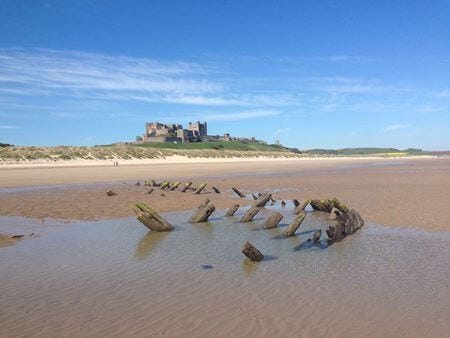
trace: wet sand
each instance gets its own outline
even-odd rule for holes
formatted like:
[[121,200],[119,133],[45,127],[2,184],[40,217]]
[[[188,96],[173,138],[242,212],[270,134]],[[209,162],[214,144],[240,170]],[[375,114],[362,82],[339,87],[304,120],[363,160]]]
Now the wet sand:
[[[450,331],[449,311],[450,307],[450,238],[450,234],[384,227],[369,222],[362,230],[328,248],[324,239],[317,247],[306,241],[316,229],[323,228],[328,222],[324,213],[309,213],[296,237],[284,238],[280,235],[292,217],[292,204],[278,209],[286,215],[279,229],[261,230],[260,226],[266,214],[257,215],[256,221],[246,224],[236,222],[243,211],[227,221],[220,210],[206,224],[187,224],[186,220],[190,213],[169,213],[164,216],[177,227],[172,233],[151,233],[132,217],[98,222],[45,223],[14,217],[0,217],[0,228],[16,224],[26,229],[46,229],[47,233],[32,240],[21,241],[16,245],[0,249],[0,320],[1,336],[142,337],[324,337],[446,337]],[[267,256],[261,263],[248,262],[239,250],[245,240],[250,240]],[[211,265],[213,269],[203,269],[201,265]]]
[[[251,199],[237,199],[230,189],[235,185],[246,193],[261,191],[272,191],[277,200],[284,199],[329,198],[335,196],[358,210],[367,221],[394,227],[410,227],[433,231],[450,231],[450,158],[427,159],[419,158],[397,159],[334,159],[277,160],[233,162],[133,165],[114,167],[76,167],[20,168],[0,169],[0,211],[0,215],[14,215],[45,219],[50,218],[88,220],[108,219],[131,216],[132,212],[129,207],[133,202],[144,201],[159,211],[177,211],[191,209],[208,196],[219,210],[237,202],[242,205],[249,204]],[[146,194],[148,188],[134,186],[135,181],[166,179],[209,183],[208,193],[195,196],[191,193],[164,192],[165,196],[157,189],[150,195]],[[104,193],[111,188],[119,196],[107,197]],[[223,193],[219,195],[211,192],[211,185],[218,187]],[[48,187],[49,183],[58,186]]]

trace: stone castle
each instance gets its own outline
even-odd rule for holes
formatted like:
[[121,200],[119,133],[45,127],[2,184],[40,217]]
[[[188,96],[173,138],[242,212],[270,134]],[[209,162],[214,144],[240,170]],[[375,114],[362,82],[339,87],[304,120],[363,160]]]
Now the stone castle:
[[207,122],[202,123],[198,121],[193,123],[190,121],[186,130],[181,124],[165,124],[157,122],[150,122],[145,124],[145,132],[142,136],[138,138],[138,141],[143,143],[152,142],[176,142],[183,143],[207,141],[230,141],[230,135],[226,134],[222,136],[216,135],[208,135],[207,130]]

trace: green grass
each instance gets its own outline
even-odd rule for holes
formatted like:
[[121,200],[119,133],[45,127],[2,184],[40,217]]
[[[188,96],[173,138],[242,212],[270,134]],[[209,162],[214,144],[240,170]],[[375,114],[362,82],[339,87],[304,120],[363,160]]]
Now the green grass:
[[253,142],[233,141],[220,141],[218,142],[204,142],[182,143],[150,143],[138,144],[132,145],[138,147],[150,148],[165,149],[172,149],[185,150],[189,149],[196,150],[204,149],[213,150],[226,150],[249,151],[281,151],[285,152],[289,150],[281,146],[277,145],[271,145]]

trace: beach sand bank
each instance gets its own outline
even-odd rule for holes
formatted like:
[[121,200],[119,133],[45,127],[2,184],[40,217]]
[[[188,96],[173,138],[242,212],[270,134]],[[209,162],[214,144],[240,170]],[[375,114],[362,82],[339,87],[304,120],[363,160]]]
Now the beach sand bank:
[[[450,211],[447,204],[450,199],[450,158],[405,158],[397,159],[359,158],[341,159],[268,159],[252,161],[216,161],[155,163],[139,165],[110,166],[38,167],[0,169],[0,215],[12,215],[41,218],[92,220],[132,216],[130,204],[139,201],[146,202],[158,211],[176,211],[192,209],[207,197],[221,210],[236,202],[242,205],[250,204],[252,199],[237,199],[230,187],[237,186],[246,193],[271,191],[277,200],[337,197],[358,210],[369,221],[390,226],[412,227],[434,231],[450,231]],[[146,194],[149,188],[133,184],[138,180],[142,182],[150,179],[192,181],[196,184],[203,182],[208,184],[207,193],[196,195],[191,193],[165,192],[163,198],[158,188],[151,194]],[[106,196],[105,192],[110,189],[119,194],[113,197]],[[222,194],[214,194],[211,189],[212,184],[220,189]]]

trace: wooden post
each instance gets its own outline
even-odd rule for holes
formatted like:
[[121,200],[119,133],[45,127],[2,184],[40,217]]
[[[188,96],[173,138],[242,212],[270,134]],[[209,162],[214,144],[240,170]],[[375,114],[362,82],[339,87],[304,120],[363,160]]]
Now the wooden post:
[[241,193],[236,187],[232,187],[232,189],[239,197],[244,198],[245,196],[245,194]]
[[162,190],[166,189],[170,184],[170,182],[168,181],[163,181],[160,188]]
[[205,206],[200,206],[192,216],[188,222],[193,223],[206,222],[210,215],[214,212],[216,206],[212,205],[203,205]]
[[271,194],[267,193],[263,193],[252,205],[252,206],[259,207],[264,207],[271,199]]
[[154,190],[152,187],[150,190],[149,188],[149,192],[148,190],[147,194],[152,194]]
[[299,214],[302,210],[303,212],[307,206],[310,202],[309,198],[308,200],[305,200],[302,204],[295,208],[294,212],[295,214]]
[[321,236],[322,232],[323,231],[319,229],[319,230],[315,232],[313,236],[313,240],[314,244],[315,244],[319,243]]
[[175,182],[174,182],[170,188],[170,191],[173,191],[182,183],[179,181]]
[[192,184],[192,182],[187,182],[184,186],[182,190],[181,191],[181,192],[185,192],[189,187],[190,189],[190,187]]
[[253,220],[253,219],[256,215],[262,208],[253,206],[251,208],[247,210],[247,211],[242,217],[240,220],[240,222],[249,222]]
[[306,216],[306,212],[305,211],[301,211],[298,215],[292,222],[289,226],[283,233],[285,236],[289,237],[294,235],[296,231],[300,226]]
[[286,203],[283,199],[281,202],[281,206],[284,207],[285,207]]
[[135,211],[138,220],[151,230],[160,232],[165,231],[171,231],[175,228],[163,218],[155,211],[149,207],[144,203],[136,203],[130,207]]
[[252,261],[261,261],[264,259],[264,255],[255,247],[249,242],[245,242],[242,248],[242,253]]
[[106,192],[107,196],[117,196],[117,193],[113,192],[114,191],[110,190]]
[[195,194],[200,194],[203,189],[204,191],[204,187],[205,188],[207,184],[205,183],[203,183],[199,185],[194,193]]
[[278,212],[274,212],[270,217],[266,219],[266,220],[263,224],[263,228],[267,229],[271,229],[277,227],[278,223],[282,220],[283,216]]
[[296,199],[294,199],[292,200],[295,207],[295,208],[299,206],[300,204],[298,200]]
[[207,198],[197,207],[200,208],[206,206],[207,206],[210,201],[210,200],[211,199]]
[[228,209],[228,210],[225,215],[226,217],[230,217],[234,215],[237,210],[238,210],[240,206],[237,204],[234,205]]
[[212,189],[213,189],[215,193],[220,194],[221,193],[220,190],[213,186],[212,185]]

